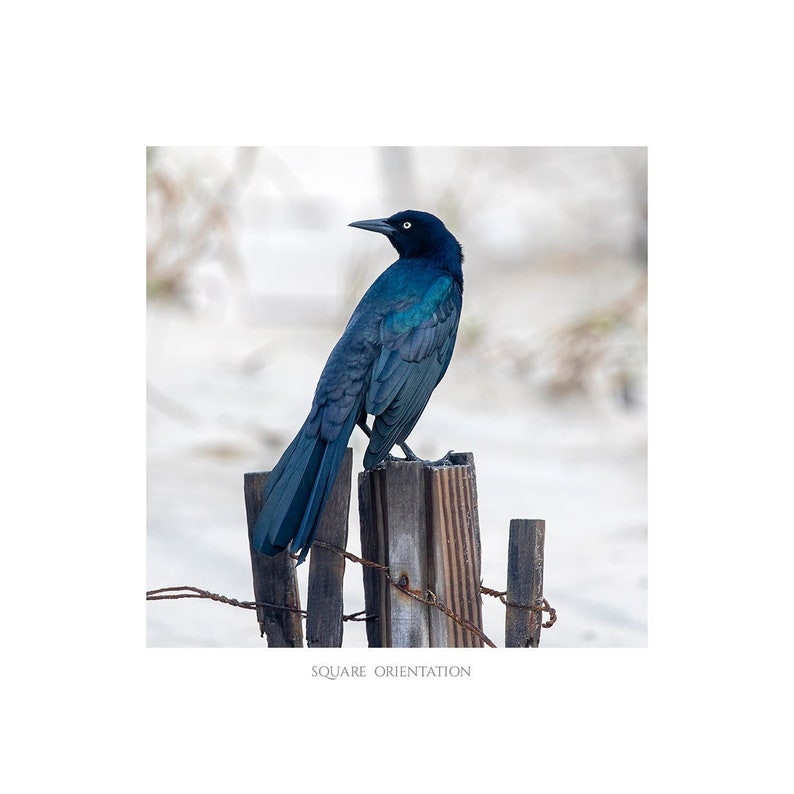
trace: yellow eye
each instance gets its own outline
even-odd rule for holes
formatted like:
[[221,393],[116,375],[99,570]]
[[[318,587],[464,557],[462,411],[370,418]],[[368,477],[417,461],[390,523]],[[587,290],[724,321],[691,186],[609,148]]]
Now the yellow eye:
[[403,228],[406,229],[412,228],[411,227],[411,223],[407,221],[403,223]]

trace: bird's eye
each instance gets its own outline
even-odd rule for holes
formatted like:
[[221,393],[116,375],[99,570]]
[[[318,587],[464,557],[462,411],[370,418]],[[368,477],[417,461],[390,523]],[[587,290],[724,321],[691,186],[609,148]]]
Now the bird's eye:
[[407,229],[411,228],[411,224],[409,221],[405,221],[403,224],[403,228],[406,229]]

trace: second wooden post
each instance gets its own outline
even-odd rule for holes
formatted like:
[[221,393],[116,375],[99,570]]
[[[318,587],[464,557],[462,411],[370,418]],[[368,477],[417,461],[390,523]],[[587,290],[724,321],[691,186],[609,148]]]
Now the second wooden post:
[[[371,567],[364,567],[364,583],[368,628],[368,642],[371,647],[482,647],[482,639],[466,627],[466,622],[482,630],[480,586],[480,546],[474,461],[472,453],[458,453],[451,456],[451,465],[438,466],[431,463],[390,460],[377,469],[359,474],[359,498],[362,552],[364,557],[388,567],[391,579],[403,588],[394,587],[383,572]],[[457,621],[427,602],[438,601],[462,621]]]

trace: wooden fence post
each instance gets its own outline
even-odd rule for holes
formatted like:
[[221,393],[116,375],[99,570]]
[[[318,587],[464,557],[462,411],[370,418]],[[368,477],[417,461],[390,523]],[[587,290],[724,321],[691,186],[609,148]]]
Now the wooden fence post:
[[343,635],[343,580],[345,568],[345,558],[333,550],[323,547],[323,542],[341,549],[346,549],[348,536],[348,525],[352,471],[352,448],[348,448],[328,501],[324,509],[311,550],[307,599],[307,616],[306,635],[308,647],[341,647]]
[[[453,467],[426,468],[429,513],[428,534],[430,552],[429,559],[429,579],[436,597],[456,614],[482,629],[482,607],[480,591],[481,557],[474,458],[472,453],[457,453],[452,456]],[[431,609],[431,647],[483,647],[483,642],[479,637],[437,609]]]
[[257,606],[256,610],[261,636],[267,635],[268,647],[303,647],[302,616],[300,612],[300,600],[295,570],[295,562],[285,550],[271,558],[254,551],[252,541],[255,524],[262,507],[263,491],[268,472],[257,472],[244,474],[244,490],[255,601],[287,606],[291,609],[278,609],[273,607]]
[[[368,558],[389,567],[392,578],[408,588],[424,593],[427,587],[427,570],[426,513],[422,462],[390,461],[381,468],[361,473],[359,480],[359,500],[361,507],[362,550],[373,551],[372,537],[377,538],[376,555]],[[378,647],[429,647],[429,606],[390,586],[382,573],[376,571],[380,633]],[[366,605],[367,614],[374,614],[374,606],[371,602]],[[365,597],[372,588],[365,580]],[[374,570],[365,568],[365,572],[372,574]],[[374,522],[369,526],[366,519],[370,519]]]
[[539,647],[542,619],[542,612],[536,608],[531,609],[525,608],[530,606],[539,607],[543,600],[543,584],[545,520],[514,519],[510,520],[506,601],[505,647]]
[[[473,455],[469,452],[452,455],[452,466],[435,466],[422,461],[389,460],[380,468],[359,474],[359,497],[362,553],[365,557],[388,567],[392,579],[424,599],[435,599],[481,631],[482,625],[480,590],[480,545]],[[367,614],[379,617],[367,623],[369,647],[482,647],[482,640],[439,610],[389,584],[383,572],[364,567],[364,585]]]
[[[474,458],[471,453],[450,453],[451,465],[441,466],[423,461],[387,460],[381,467],[358,475],[362,557],[388,569],[389,575],[377,567],[363,565],[369,647],[482,647],[483,642],[494,645],[482,632],[480,585],[481,560]],[[346,549],[353,450],[348,449],[321,521],[311,553],[307,617],[307,635],[309,647],[341,647],[343,633],[343,592],[344,558],[328,546]],[[303,641],[302,620],[294,560],[285,552],[270,558],[254,551],[251,543],[268,473],[247,473],[244,482],[255,599],[275,606],[257,606],[257,619],[270,647],[302,647]],[[545,520],[512,519],[509,535],[505,647],[539,647],[542,621]]]

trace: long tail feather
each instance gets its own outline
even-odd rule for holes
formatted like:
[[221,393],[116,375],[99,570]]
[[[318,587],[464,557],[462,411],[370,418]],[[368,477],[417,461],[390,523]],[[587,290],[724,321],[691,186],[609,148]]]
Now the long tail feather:
[[352,429],[352,420],[333,442],[324,441],[308,431],[306,422],[268,477],[264,492],[264,504],[255,526],[253,541],[254,549],[270,557],[292,545],[292,552],[300,552],[299,563],[305,559],[314,537],[320,519],[338,474]]

